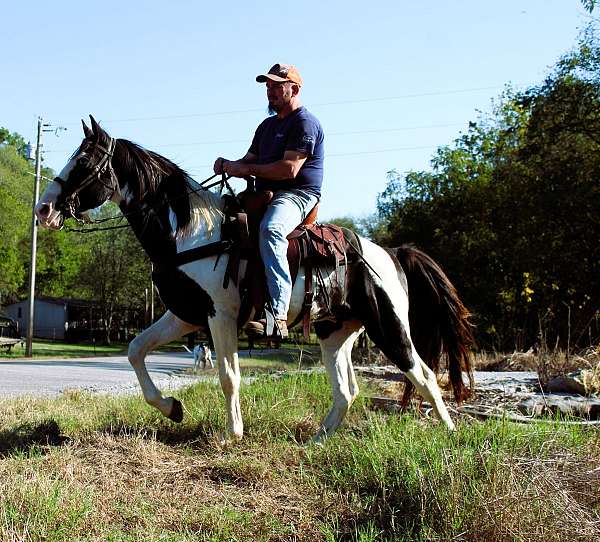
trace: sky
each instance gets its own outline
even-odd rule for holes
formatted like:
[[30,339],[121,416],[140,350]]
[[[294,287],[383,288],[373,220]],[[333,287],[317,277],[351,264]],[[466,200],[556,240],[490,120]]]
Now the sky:
[[[246,153],[256,127],[267,114],[265,86],[254,79],[276,62],[296,64],[304,80],[301,95],[303,104],[321,120],[325,134],[325,174],[319,220],[343,217],[365,218],[375,212],[377,195],[385,189],[387,171],[427,170],[436,148],[452,143],[482,111],[485,115],[507,85],[519,90],[541,83],[560,56],[573,48],[589,17],[579,0],[431,0],[425,3],[406,0],[267,2],[165,0],[108,0],[97,2],[29,0],[2,4],[0,19],[4,46],[0,66],[0,125],[34,142],[38,116],[49,124],[43,143],[44,165],[60,171],[83,138],[80,121],[91,113],[112,136],[131,140],[176,162],[200,182],[211,175],[216,156],[237,159]],[[242,190],[244,181],[233,181]]]

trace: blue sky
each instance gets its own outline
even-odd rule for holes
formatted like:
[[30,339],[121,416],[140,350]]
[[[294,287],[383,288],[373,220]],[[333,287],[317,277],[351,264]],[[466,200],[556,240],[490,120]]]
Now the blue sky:
[[519,90],[540,82],[557,59],[576,44],[577,34],[589,19],[578,0],[469,0],[417,2],[408,0],[268,2],[128,1],[79,2],[34,0],[3,5],[1,24],[4,46],[0,84],[0,124],[34,142],[37,116],[67,132],[45,134],[44,149],[45,164],[59,171],[82,138],[80,119],[92,113],[113,136],[130,139],[175,161],[199,180],[209,177],[214,159],[220,155],[234,159],[245,154],[257,124],[266,116],[265,88],[253,79],[276,62],[296,63],[304,79],[302,101],[322,122],[326,137],[325,177],[320,219],[324,220],[340,216],[365,216],[375,211],[377,194],[386,187],[386,171],[426,170],[436,147],[452,142],[502,91],[507,83]]

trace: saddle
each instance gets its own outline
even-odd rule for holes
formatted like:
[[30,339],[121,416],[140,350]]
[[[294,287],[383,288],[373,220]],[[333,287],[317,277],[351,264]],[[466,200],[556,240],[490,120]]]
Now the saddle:
[[[227,287],[230,281],[240,286],[242,304],[238,320],[240,327],[249,319],[253,309],[257,315],[262,312],[268,299],[264,266],[258,248],[259,225],[268,205],[273,197],[273,192],[247,189],[236,197],[222,196],[226,199],[223,238],[230,240],[231,246],[223,286]],[[287,256],[293,283],[295,282],[300,266],[305,266],[305,284],[304,299],[300,313],[290,327],[302,321],[304,334],[307,338],[310,330],[310,312],[314,297],[314,276],[323,266],[337,270],[342,266],[346,265],[348,260],[347,245],[343,230],[338,226],[330,224],[318,224],[316,220],[318,209],[318,203],[299,226],[288,236],[288,247]],[[245,276],[239,281],[239,265],[241,259],[248,260]]]

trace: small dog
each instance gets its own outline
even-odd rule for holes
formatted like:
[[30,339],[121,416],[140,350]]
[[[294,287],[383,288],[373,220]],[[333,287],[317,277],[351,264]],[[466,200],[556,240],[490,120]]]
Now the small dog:
[[210,346],[206,343],[200,343],[193,350],[194,359],[194,363],[193,367],[196,371],[202,362],[202,368],[206,370],[207,362],[211,368],[214,368]]

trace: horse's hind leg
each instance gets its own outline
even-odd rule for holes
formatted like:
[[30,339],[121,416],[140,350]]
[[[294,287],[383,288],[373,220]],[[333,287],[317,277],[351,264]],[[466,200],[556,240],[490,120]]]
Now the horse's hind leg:
[[355,281],[354,302],[360,309],[368,335],[387,357],[404,372],[407,378],[413,383],[419,394],[431,404],[436,414],[450,430],[456,429],[442,398],[441,392],[435,375],[418,354],[410,337],[408,309],[408,296],[398,277],[395,264],[388,254],[377,246],[364,242],[366,259],[375,266],[379,277],[365,269],[360,281]]
[[181,320],[168,310],[160,319],[134,339],[129,345],[128,358],[136,374],[146,402],[155,407],[165,416],[176,422],[181,422],[183,418],[183,410],[180,402],[172,397],[164,397],[155,385],[150,377],[145,364],[145,358],[148,352],[160,346],[198,329],[198,327],[187,323]]
[[433,409],[436,414],[446,425],[451,431],[455,430],[455,426],[449,414],[442,397],[435,373],[423,362],[416,352],[413,346],[413,358],[416,362],[414,363],[412,368],[405,372],[406,377],[411,381],[419,393],[431,404]]
[[375,343],[390,360],[400,368],[415,387],[418,393],[431,404],[435,413],[446,425],[451,430],[455,430],[454,425],[442,398],[441,392],[435,374],[424,362],[416,351],[408,333],[408,314],[404,318],[388,315],[385,322],[380,322],[382,334],[369,334]]
[[332,388],[333,404],[313,439],[316,442],[321,442],[334,433],[341,423],[358,393],[358,388],[351,360],[351,353],[354,342],[363,330],[362,325],[357,321],[347,321],[342,323],[341,328],[333,330],[334,324],[327,322],[321,324],[317,323],[315,325],[320,341],[323,362],[327,371]]

